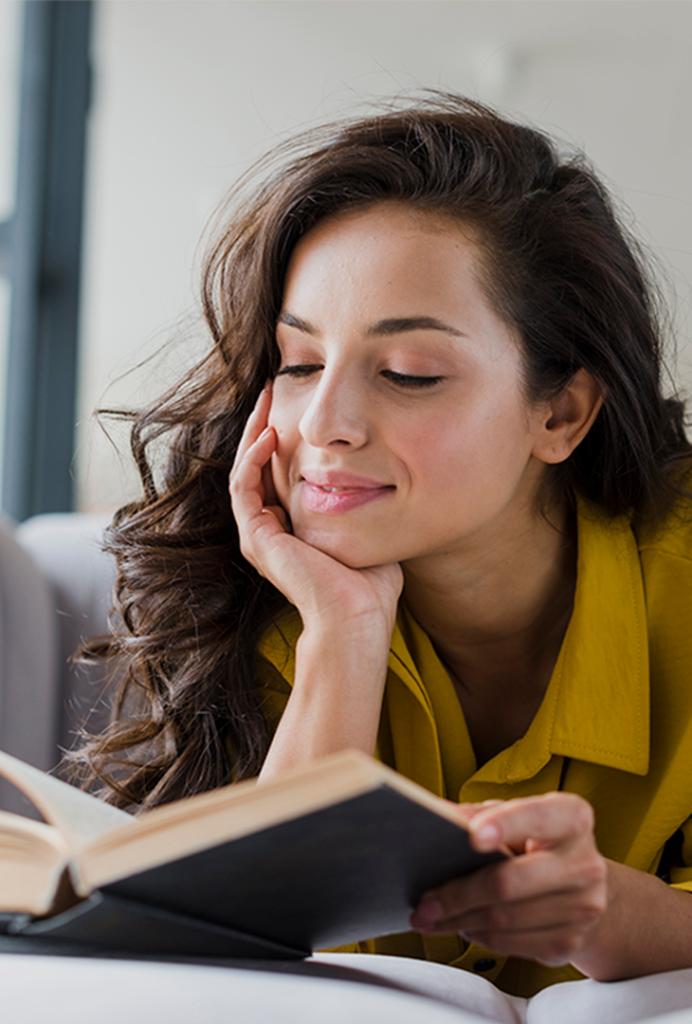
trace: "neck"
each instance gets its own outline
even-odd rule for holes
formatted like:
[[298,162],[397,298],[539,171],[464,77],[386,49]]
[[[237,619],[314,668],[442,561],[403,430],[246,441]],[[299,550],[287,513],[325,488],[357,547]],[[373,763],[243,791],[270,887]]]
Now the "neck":
[[405,598],[408,608],[429,635],[439,655],[449,671],[464,704],[464,693],[494,702],[506,695],[515,706],[522,703],[535,710],[546,689],[571,613],[576,577],[576,529],[565,509],[552,511],[547,517],[532,514],[520,525],[514,522],[512,536],[494,538],[465,551],[404,564]]

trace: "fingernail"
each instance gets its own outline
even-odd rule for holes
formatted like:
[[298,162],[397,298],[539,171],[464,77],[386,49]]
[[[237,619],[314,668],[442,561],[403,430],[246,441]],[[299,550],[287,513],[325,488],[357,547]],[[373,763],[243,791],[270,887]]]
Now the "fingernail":
[[499,843],[501,839],[501,830],[496,824],[490,823],[484,824],[474,829],[472,821],[470,828],[475,838],[477,848],[490,850],[496,847]]

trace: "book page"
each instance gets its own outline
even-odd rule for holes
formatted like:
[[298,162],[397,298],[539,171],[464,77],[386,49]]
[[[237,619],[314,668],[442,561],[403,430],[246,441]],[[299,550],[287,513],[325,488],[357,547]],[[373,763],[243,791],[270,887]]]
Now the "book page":
[[125,812],[104,803],[100,800],[3,752],[0,752],[0,774],[24,793],[34,804],[48,822],[59,829],[69,846],[74,849],[128,822],[133,823],[135,819]]
[[689,1016],[685,1019],[692,1020],[692,967],[623,981],[601,983],[591,980],[560,983],[545,989],[529,1000],[526,1020],[528,1024],[582,1024],[589,1021],[613,1024],[653,1023],[661,1017],[661,1024],[669,1019],[664,1015],[685,1008]]
[[[343,971],[353,970],[355,982],[369,977],[381,979],[405,991],[437,1000],[484,1017],[494,1024],[524,1024],[527,999],[506,994],[481,976],[456,967],[410,958],[370,954],[317,952],[306,962],[327,964]],[[550,1024],[562,1023],[561,1018],[555,1018]]]
[[45,913],[51,906],[58,879],[65,866],[68,853],[68,847],[61,835],[53,826],[37,822],[9,812],[0,811],[0,906],[3,912],[18,913]]

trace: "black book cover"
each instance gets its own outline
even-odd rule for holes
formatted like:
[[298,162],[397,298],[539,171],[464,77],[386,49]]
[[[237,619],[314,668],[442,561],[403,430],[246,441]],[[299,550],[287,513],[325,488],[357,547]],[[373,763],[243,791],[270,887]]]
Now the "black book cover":
[[[33,919],[25,915],[15,915],[7,924],[5,934],[20,940],[30,940],[51,952],[66,943],[81,953],[104,951],[121,951],[133,956],[142,955],[274,959],[299,959],[309,955],[309,951],[290,948],[254,936],[143,904],[131,902],[106,893],[96,892],[87,899],[64,912],[49,918]],[[32,951],[29,944],[25,951]]]
[[314,951],[409,929],[409,916],[424,892],[500,857],[473,852],[466,831],[456,823],[383,782],[356,795],[146,869],[104,885],[86,899],[55,915],[37,919],[23,914],[0,915],[0,931],[22,943],[33,941],[47,949],[65,944],[100,953],[105,949],[140,955],[281,959],[301,958]]
[[464,829],[384,785],[362,795],[106,885],[102,891],[136,904],[161,908],[179,915],[248,934],[296,950],[323,949],[381,935],[409,930],[409,916],[423,892],[498,858],[473,852]]

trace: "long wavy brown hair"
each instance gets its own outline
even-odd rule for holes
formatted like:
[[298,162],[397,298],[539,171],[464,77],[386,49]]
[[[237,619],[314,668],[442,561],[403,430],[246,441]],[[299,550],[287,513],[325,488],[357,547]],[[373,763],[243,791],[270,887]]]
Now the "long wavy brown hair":
[[[243,559],[228,494],[228,477],[242,430],[264,383],[278,368],[275,328],[287,265],[298,239],[323,217],[389,199],[453,216],[474,227],[481,242],[483,283],[496,312],[517,331],[523,343],[526,396],[535,400],[558,394],[581,366],[600,382],[605,403],[591,431],[567,462],[553,468],[552,483],[570,501],[578,492],[612,515],[628,510],[657,517],[676,497],[674,465],[689,454],[680,402],[661,395],[661,341],[654,299],[636,246],[619,223],[606,191],[581,155],[562,156],[541,131],[506,120],[488,108],[453,95],[433,93],[416,102],[392,103],[373,115],[311,131],[279,149],[234,190],[216,218],[202,279],[203,308],[212,343],[209,353],[177,387],[133,417],[131,445],[143,484],[143,498],[117,512],[107,540],[118,566],[112,637],[89,645],[89,657],[115,657],[120,684],[113,721],[105,733],[89,737],[72,759],[92,781],[102,779],[108,799],[118,804],[146,807],[258,774],[272,735],[257,691],[256,642],[286,600]],[[170,454],[157,482],[148,453],[165,438]]]

